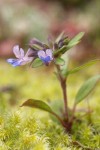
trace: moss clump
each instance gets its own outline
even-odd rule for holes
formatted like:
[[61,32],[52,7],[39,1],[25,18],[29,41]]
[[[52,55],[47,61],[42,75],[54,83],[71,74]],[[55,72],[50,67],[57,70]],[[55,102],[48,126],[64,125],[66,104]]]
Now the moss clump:
[[[73,127],[73,134],[69,135],[64,131],[63,127],[56,122],[50,120],[49,116],[44,114],[44,116],[38,116],[38,118],[37,119],[37,114],[32,111],[33,110],[26,109],[27,116],[26,114],[25,116],[25,109],[23,110],[16,111],[18,110],[16,110],[5,115],[5,117],[2,116],[1,119],[2,121],[0,125],[0,150],[2,149],[7,150],[13,149],[14,150],[60,150],[80,150],[92,148],[90,149],[99,149],[100,144],[100,140],[99,129],[92,125],[87,126],[87,122],[84,122],[79,125],[80,124],[75,124]],[[73,142],[78,141],[78,144]]]

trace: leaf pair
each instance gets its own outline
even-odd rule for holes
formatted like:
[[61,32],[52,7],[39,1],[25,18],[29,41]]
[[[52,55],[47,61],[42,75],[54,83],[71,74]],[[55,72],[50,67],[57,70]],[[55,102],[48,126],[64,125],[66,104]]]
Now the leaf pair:
[[[77,94],[75,99],[75,103],[77,104],[83,100],[86,96],[88,96],[89,93],[93,90],[96,85],[99,80],[100,82],[100,75],[97,75],[89,79],[82,85]],[[28,99],[28,100],[24,102],[21,106],[21,107],[24,106],[28,106],[33,108],[37,108],[48,112],[52,114],[54,114],[53,110],[51,109],[49,105],[48,105],[44,102],[40,100],[32,99]]]

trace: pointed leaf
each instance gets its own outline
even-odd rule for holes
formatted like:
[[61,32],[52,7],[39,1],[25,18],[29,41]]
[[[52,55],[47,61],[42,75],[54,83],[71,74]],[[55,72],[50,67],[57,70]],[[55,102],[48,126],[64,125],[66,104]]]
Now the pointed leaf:
[[35,68],[40,66],[43,65],[43,62],[38,58],[34,60],[32,64],[32,68]]
[[84,32],[80,32],[80,33],[76,35],[73,39],[70,40],[67,46],[69,48],[71,48],[80,42],[81,38],[84,36]]
[[68,49],[67,46],[63,46],[63,47],[53,52],[53,54],[56,58],[56,56],[64,54]]
[[[84,34],[84,32],[80,32],[78,35],[75,36],[73,39],[71,39],[70,41],[69,40],[67,41],[68,44],[64,45],[63,47],[55,51],[55,50],[53,54],[54,54],[54,56],[57,56],[61,54],[63,54],[71,48],[80,42],[80,39],[83,37]],[[61,38],[61,37],[60,37]],[[57,41],[58,41],[58,40]],[[69,42],[68,42],[69,41]]]
[[57,38],[55,42],[56,43],[58,43],[60,41],[64,34],[64,31],[62,32],[61,33]]
[[75,103],[77,104],[82,101],[85,97],[87,97],[89,93],[93,90],[97,82],[100,81],[100,75],[97,75],[87,80],[81,87],[78,92],[76,96]]
[[21,106],[22,108],[22,106],[26,106],[34,108],[37,108],[51,113],[53,112],[49,105],[44,102],[40,100],[30,99],[28,99],[28,100],[24,102]]
[[52,110],[49,105],[48,105],[44,102],[40,100],[30,99],[26,101],[19,107],[26,106],[34,108],[37,108],[48,112],[55,116],[64,127],[66,127],[65,123],[63,122],[62,118],[61,118],[54,112]]
[[75,73],[79,71],[92,65],[99,61],[100,61],[100,59],[96,59],[91,61],[90,61],[80,66],[68,71],[66,75]]
[[64,65],[65,63],[65,61],[61,58],[60,57],[55,59],[55,64],[60,65]]
[[68,51],[69,50],[66,45],[64,46],[60,49],[60,50],[63,55],[66,51]]

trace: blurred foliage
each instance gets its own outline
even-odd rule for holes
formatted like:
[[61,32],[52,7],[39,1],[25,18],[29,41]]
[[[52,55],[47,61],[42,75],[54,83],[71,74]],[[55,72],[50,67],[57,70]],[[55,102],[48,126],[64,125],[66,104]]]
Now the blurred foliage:
[[[100,38],[100,25],[99,27],[100,22],[99,15],[100,5],[100,1],[98,0],[93,1],[93,0],[86,1],[86,0],[83,1],[79,0],[63,0],[61,1],[57,0],[53,1],[37,0],[39,1],[33,0],[22,0],[17,2],[17,0],[12,1],[14,0],[7,1],[9,0],[3,0],[5,1],[0,1],[0,52],[1,50],[0,56],[4,56],[8,54],[7,53],[11,52],[11,48],[17,43],[19,43],[23,47],[27,46],[29,39],[35,37],[44,40],[51,34],[55,37],[56,36],[63,30],[65,30],[66,34],[70,37],[72,37],[76,34],[81,31],[85,31],[85,36],[83,42],[77,47],[77,51],[75,48],[71,53],[71,57],[75,60],[81,62],[85,60],[93,58],[100,57],[100,46],[99,42]],[[63,5],[65,8],[61,7]]]
[[[0,78],[0,104],[1,102],[0,109],[0,150],[8,150],[12,149],[17,150],[33,150],[31,149],[40,150],[67,150],[65,149],[72,150],[81,150],[89,148],[94,149],[100,149],[100,120],[99,113],[100,115],[99,96],[99,84],[93,94],[91,99],[90,106],[93,111],[90,117],[89,115],[83,116],[86,114],[82,111],[83,107],[88,108],[87,101],[82,102],[79,106],[77,113],[78,117],[82,119],[81,121],[75,123],[73,127],[73,134],[69,135],[65,132],[63,128],[55,118],[47,113],[36,109],[27,108],[23,108],[19,107],[26,99],[30,98],[34,98],[41,99],[49,103],[52,107],[59,115],[63,108],[62,96],[60,92],[60,86],[57,82],[56,78],[54,74],[52,74],[52,69],[45,67],[41,67],[36,69],[22,68],[18,67],[14,68],[2,61],[0,64]],[[87,70],[81,71],[79,75],[75,74],[69,77],[68,84],[68,96],[70,100],[69,104],[71,108],[73,104],[73,98],[81,85],[87,77],[100,73],[98,69],[98,64],[93,67],[91,67]],[[78,145],[72,142],[76,140],[82,144]],[[14,101],[13,106],[11,101]],[[91,125],[90,122],[90,118],[91,116]],[[94,68],[95,72],[92,72]]]
[[[0,18],[1,22],[0,27],[1,25],[0,35],[1,39],[12,38],[14,37],[21,38],[23,39],[19,39],[24,41],[21,41],[27,44],[27,39],[33,36],[33,35],[39,37],[44,38],[44,35],[43,35],[45,32],[45,36],[47,32],[46,29],[49,23],[49,18],[48,20],[47,15],[42,12],[40,13],[39,9],[37,7],[33,6],[28,6],[28,5],[24,3],[20,3],[16,5],[16,3],[6,2],[5,0],[5,2],[1,4],[0,9]],[[45,19],[44,17],[45,15]]]
[[[89,1],[85,0],[84,1],[78,0],[53,0],[54,1],[56,1],[60,3],[65,9],[68,8],[69,8],[69,9],[73,7],[79,8],[82,9],[80,8],[85,7],[85,5],[86,5],[93,0],[87,0]],[[52,1],[52,0],[51,0],[48,1]]]

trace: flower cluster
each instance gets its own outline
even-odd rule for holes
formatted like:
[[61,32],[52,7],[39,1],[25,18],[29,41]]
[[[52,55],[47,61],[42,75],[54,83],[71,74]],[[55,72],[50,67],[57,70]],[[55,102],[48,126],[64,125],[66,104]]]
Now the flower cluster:
[[24,65],[31,62],[35,63],[34,62],[37,58],[43,63],[48,66],[49,65],[51,61],[56,61],[54,60],[58,57],[58,53],[56,53],[60,51],[59,50],[66,44],[65,40],[66,42],[66,37],[62,38],[61,37],[58,41],[54,42],[53,43],[50,37],[48,40],[48,45],[45,44],[41,42],[37,39],[36,38],[32,39],[29,43],[29,48],[27,52],[26,51],[26,55],[23,49],[18,47],[20,46],[18,45],[14,46],[13,49],[13,53],[15,54],[16,58],[13,58],[7,59],[7,62],[11,64],[11,65],[15,67],[18,66]]
[[13,58],[7,59],[7,62],[11,64],[13,65],[11,66],[15,66],[13,67],[24,65],[31,62],[31,61],[35,60],[35,58],[39,57],[43,62],[43,63],[47,64],[53,60],[52,54],[52,50],[51,49],[41,50],[40,50],[36,52],[35,50],[35,53],[32,49],[28,49],[27,53],[25,54],[24,50],[17,45],[15,47],[14,45],[13,52],[15,54],[16,58],[15,59]]

